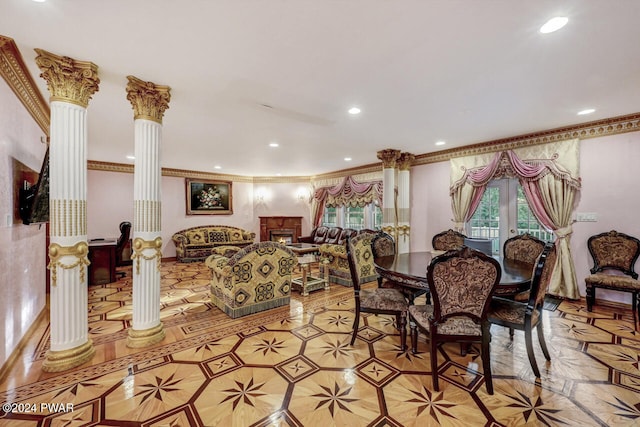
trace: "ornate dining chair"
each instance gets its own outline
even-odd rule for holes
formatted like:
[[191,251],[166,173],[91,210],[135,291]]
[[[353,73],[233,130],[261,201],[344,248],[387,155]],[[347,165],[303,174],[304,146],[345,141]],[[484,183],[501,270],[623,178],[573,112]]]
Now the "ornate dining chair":
[[[372,249],[374,257],[387,256],[396,256],[396,250],[395,241],[393,237],[387,233],[380,231],[373,237],[372,244]],[[421,290],[411,290],[396,284],[392,281],[387,280],[383,282],[383,278],[378,275],[378,287],[391,288],[395,288],[401,291],[412,305],[416,297],[426,294],[427,303],[430,303],[430,296],[427,289]]]
[[499,262],[483,253],[467,247],[463,247],[434,258],[427,269],[427,280],[434,305],[413,305],[409,307],[412,351],[417,353],[418,328],[427,331],[430,341],[430,357],[434,390],[439,391],[437,355],[439,345],[445,342],[457,342],[463,344],[480,343],[485,383],[488,393],[493,394],[490,360],[490,325],[487,318],[487,312],[492,295],[501,278],[501,270]]
[[[503,256],[507,259],[529,264],[534,268],[537,260],[545,246],[545,242],[527,233],[512,237],[506,240],[503,246]],[[530,295],[529,289],[515,295],[513,299],[524,303],[528,302]]]
[[544,338],[543,327],[543,317],[542,312],[544,303],[544,299],[556,261],[556,252],[554,243],[547,243],[544,247],[536,262],[531,286],[529,299],[526,303],[508,299],[496,297],[492,299],[488,314],[488,319],[490,323],[510,328],[510,334],[514,329],[524,331],[526,350],[532,369],[536,377],[541,377],[535,358],[532,339],[532,329],[536,328],[539,342],[546,360],[551,360]]
[[634,323],[634,327],[637,331],[638,319],[638,312],[640,308],[640,301],[638,297],[640,290],[640,281],[638,281],[638,274],[634,271],[634,266],[640,254],[640,240],[629,235],[612,230],[607,232],[592,236],[587,241],[588,249],[595,265],[590,269],[591,275],[585,279],[587,308],[590,313],[595,302],[595,288],[599,288],[632,293],[632,307]]
[[370,275],[371,263],[365,262],[373,257],[371,242],[374,235],[367,233],[363,233],[353,238],[348,237],[346,242],[347,250],[347,257],[354,291],[355,303],[355,313],[351,343],[353,345],[358,334],[360,313],[388,314],[396,316],[396,325],[400,332],[401,338],[401,351],[406,350],[406,324],[407,312],[409,305],[403,293],[397,289],[387,288],[361,289],[360,277]]
[[[393,237],[387,233],[380,231],[373,236],[372,243],[371,242],[373,257],[388,256],[395,256],[396,252],[396,248],[395,241]],[[383,280],[381,276],[378,276],[378,287],[383,287]],[[387,287],[393,287],[392,283]]]
[[432,246],[434,250],[441,251],[446,251],[461,248],[464,244],[465,235],[456,231],[449,229],[449,230],[441,232],[433,236],[432,241]]

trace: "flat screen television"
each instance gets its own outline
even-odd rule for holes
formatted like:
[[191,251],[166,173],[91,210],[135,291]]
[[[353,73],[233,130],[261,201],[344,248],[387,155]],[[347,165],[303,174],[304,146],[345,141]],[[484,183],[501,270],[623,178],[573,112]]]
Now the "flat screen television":
[[24,224],[34,224],[45,223],[49,221],[49,149],[47,149],[41,169],[37,184],[25,189],[20,188],[20,215]]

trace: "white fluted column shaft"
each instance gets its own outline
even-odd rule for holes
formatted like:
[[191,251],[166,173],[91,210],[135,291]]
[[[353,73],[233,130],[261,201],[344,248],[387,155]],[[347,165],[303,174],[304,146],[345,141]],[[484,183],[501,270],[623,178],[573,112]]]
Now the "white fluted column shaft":
[[406,170],[400,169],[398,173],[398,232],[397,249],[398,253],[408,253],[410,249],[410,171]]
[[[144,119],[135,119],[135,160],[134,183],[134,228],[133,232],[134,246],[137,237],[147,242],[153,241],[161,237],[161,184],[160,147],[162,132],[162,124],[153,121]],[[145,247],[133,263],[133,317],[132,326],[134,330],[145,330],[157,327],[160,323],[160,281],[159,258],[160,254],[154,247]]]
[[[86,116],[86,108],[72,103],[57,101],[51,101],[51,127],[49,161],[50,242],[52,246],[69,247],[87,243],[86,192],[87,169],[86,162],[87,129]],[[50,267],[51,284],[50,293],[50,305],[51,351],[69,350],[88,342],[88,327],[87,312],[88,308],[87,275],[86,252],[79,257],[73,254],[62,255]]]

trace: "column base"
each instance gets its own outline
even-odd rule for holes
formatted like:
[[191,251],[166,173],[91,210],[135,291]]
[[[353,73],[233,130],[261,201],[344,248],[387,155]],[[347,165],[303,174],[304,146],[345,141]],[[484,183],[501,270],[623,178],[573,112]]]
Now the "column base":
[[144,330],[129,329],[128,334],[126,346],[132,348],[138,348],[150,346],[157,343],[161,341],[165,338],[165,332],[161,321],[158,326]]
[[49,350],[46,354],[46,358],[42,366],[42,370],[46,372],[58,372],[67,370],[83,364],[91,359],[95,354],[95,349],[92,340],[88,340],[86,343],[74,348],[60,351],[55,351]]

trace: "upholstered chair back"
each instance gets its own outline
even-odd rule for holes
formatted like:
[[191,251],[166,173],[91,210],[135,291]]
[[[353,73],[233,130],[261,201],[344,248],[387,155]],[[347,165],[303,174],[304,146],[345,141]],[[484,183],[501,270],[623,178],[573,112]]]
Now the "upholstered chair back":
[[346,241],[347,237],[355,237],[358,233],[358,231],[350,228],[345,228],[347,229],[342,229],[338,238],[338,240],[336,243],[341,245],[346,244]]
[[374,257],[385,256],[391,256],[396,254],[396,250],[395,241],[393,237],[387,233],[381,231],[375,235],[372,241],[372,249]]
[[331,227],[328,231],[328,233],[325,240],[325,243],[332,244],[338,244],[339,239],[342,231],[342,228],[338,227]]
[[347,253],[351,252],[352,256],[348,258],[349,267],[352,279],[354,290],[359,292],[360,286],[361,278],[375,275],[373,260],[372,246],[371,245],[374,235],[367,233],[362,233],[352,238],[348,237],[346,242],[347,248]]
[[315,244],[316,243],[324,243],[326,238],[326,236],[329,230],[329,228],[325,226],[320,226],[315,229],[315,230],[313,239]]
[[436,234],[432,239],[432,246],[434,250],[445,251],[457,249],[461,248],[464,244],[465,235],[456,231],[449,229],[449,230]]
[[[449,317],[465,316],[477,323],[486,318],[487,309],[493,292],[501,277],[501,269],[499,263],[494,259],[480,252],[466,247],[435,258],[428,268],[427,278],[434,305],[434,320],[439,323],[446,321]],[[476,332],[480,333],[479,327]]]
[[556,263],[557,257],[556,249],[554,243],[547,243],[543,248],[542,252],[537,259],[532,281],[529,305],[532,308],[542,307],[544,303],[544,299],[548,289],[553,271]]
[[506,258],[527,263],[533,265],[541,254],[545,246],[545,242],[527,233],[524,234],[512,237],[505,242],[503,248],[503,256]]
[[[127,263],[124,259],[124,251],[130,239],[130,235],[132,224],[126,221],[120,223],[119,228],[121,233],[116,243],[116,266],[121,266],[127,264]],[[130,260],[128,263],[130,264]]]
[[587,245],[594,262],[594,266],[591,270],[592,274],[605,270],[610,269],[618,270],[636,279],[638,278],[638,274],[634,270],[634,265],[640,254],[640,239],[613,230],[608,232],[592,236],[588,240]]

